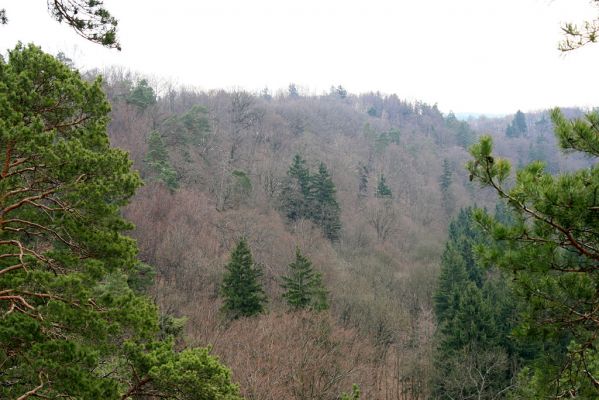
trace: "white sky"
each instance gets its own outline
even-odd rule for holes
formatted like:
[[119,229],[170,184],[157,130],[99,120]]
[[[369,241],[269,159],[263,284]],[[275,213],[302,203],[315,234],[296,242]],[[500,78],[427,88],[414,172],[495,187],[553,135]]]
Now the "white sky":
[[397,94],[402,98],[437,103],[442,111],[496,113],[511,113],[518,109],[533,110],[557,106],[599,106],[599,43],[564,56],[557,51],[561,22],[596,18],[599,10],[587,0],[305,0],[105,0],[105,5],[119,20],[119,34],[123,51],[110,50],[85,42],[69,28],[54,21],[47,12],[46,0],[0,0],[0,8],[6,8],[10,24],[0,27],[0,52],[13,47],[17,41],[33,42],[55,55],[61,49],[83,68],[120,65],[142,73],[171,79],[174,83],[208,89],[217,88],[258,90],[267,86],[274,92],[293,82],[311,93],[327,91],[330,86],[340,84],[353,93],[372,91]]

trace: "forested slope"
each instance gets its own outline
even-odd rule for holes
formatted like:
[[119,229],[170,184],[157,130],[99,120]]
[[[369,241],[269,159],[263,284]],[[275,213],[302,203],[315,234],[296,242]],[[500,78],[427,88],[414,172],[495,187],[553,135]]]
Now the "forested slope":
[[[466,150],[482,129],[495,135],[498,152],[520,163],[543,157],[556,169],[573,168],[586,161],[564,159],[554,150],[551,127],[543,113],[527,115],[527,134],[505,135],[513,117],[469,121],[476,131],[450,114],[445,116],[434,106],[404,101],[397,96],[376,94],[350,95],[340,86],[323,95],[303,95],[291,84],[288,91],[273,96],[266,90],[256,95],[242,91],[199,91],[149,83],[131,74],[112,69],[104,72],[105,88],[112,105],[110,137],[113,144],[129,151],[146,184],[124,214],[137,225],[132,234],[138,241],[141,259],[157,269],[157,281],[152,293],[160,305],[174,315],[188,317],[187,339],[196,344],[212,344],[215,351],[231,369],[246,396],[253,398],[333,398],[358,382],[365,398],[398,399],[424,398],[429,394],[436,323],[433,311],[433,296],[448,224],[460,208],[475,204],[494,209],[495,197],[471,183],[464,165],[469,156]],[[222,313],[221,284],[230,253],[240,238],[246,238],[257,263],[261,265],[263,286],[269,302],[260,316],[228,322]],[[292,312],[283,299],[282,279],[298,247],[321,274],[329,295],[330,311]],[[336,207],[315,198],[312,185],[303,196],[292,188],[296,178],[291,164],[298,155],[313,183],[325,167],[325,178],[330,177]],[[331,218],[314,216],[338,208],[338,227],[331,228]],[[298,201],[305,205],[301,213],[291,209]]]

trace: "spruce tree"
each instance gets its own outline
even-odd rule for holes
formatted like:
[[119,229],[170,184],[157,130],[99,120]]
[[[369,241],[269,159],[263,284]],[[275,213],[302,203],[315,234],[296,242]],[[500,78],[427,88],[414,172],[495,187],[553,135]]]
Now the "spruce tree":
[[452,182],[452,172],[450,164],[448,160],[444,158],[443,162],[442,171],[443,169],[442,174],[439,180],[440,185],[441,189],[444,193],[448,191]]
[[328,308],[327,295],[322,282],[321,274],[314,270],[310,260],[301,254],[300,249],[296,247],[296,257],[295,261],[289,264],[289,275],[282,277],[283,282],[281,286],[287,290],[283,295],[289,306],[297,310],[311,308],[309,309],[322,310]]
[[289,220],[294,221],[299,219],[308,217],[308,198],[310,190],[310,174],[305,161],[299,154],[296,154],[284,180],[280,198],[281,210]]
[[381,174],[378,181],[377,188],[375,193],[375,197],[380,198],[386,198],[391,199],[392,197],[392,193],[389,187],[387,186],[386,181],[384,174]]
[[448,160],[444,158],[442,169],[442,173],[439,179],[439,181],[442,197],[443,206],[447,214],[449,214],[453,211],[454,207],[454,199],[450,189],[452,181],[452,171],[451,166]]
[[[437,343],[434,353],[434,361],[433,390],[436,397],[445,399],[460,398],[482,394],[484,398],[493,398],[510,386],[515,373],[509,366],[516,365],[520,356],[510,335],[513,328],[516,309],[512,293],[503,275],[495,271],[488,275],[484,274],[481,267],[476,260],[476,248],[486,245],[487,239],[477,227],[473,217],[473,209],[465,209],[450,223],[449,236],[443,255],[438,285],[434,295],[434,309],[438,324]],[[464,369],[456,369],[460,365],[464,365]]]
[[327,169],[325,164],[321,162],[317,174],[311,177],[310,196],[308,199],[309,209],[309,216],[311,220],[321,227],[324,234],[329,240],[334,241],[338,239],[341,230],[340,213],[340,208],[335,196],[336,192],[335,186]]
[[526,134],[528,131],[528,127],[526,121],[525,115],[522,111],[518,110],[515,115],[514,118],[510,124],[506,129],[506,136],[511,137],[519,137]]
[[232,252],[230,261],[226,266],[226,271],[221,288],[221,292],[224,298],[223,309],[228,316],[234,319],[241,317],[247,317],[256,315],[264,311],[265,305],[267,301],[264,291],[259,281],[262,274],[260,267],[254,263],[250,249],[245,238],[242,238]]
[[360,163],[358,167],[359,180],[358,189],[358,198],[364,198],[368,196],[368,188],[369,174],[369,170],[367,166]]

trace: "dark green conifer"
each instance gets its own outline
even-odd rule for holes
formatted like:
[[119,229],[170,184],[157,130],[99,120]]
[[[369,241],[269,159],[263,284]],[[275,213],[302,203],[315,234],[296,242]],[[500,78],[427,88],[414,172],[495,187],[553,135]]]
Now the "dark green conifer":
[[369,170],[367,166],[362,164],[360,164],[358,168],[359,179],[358,190],[358,197],[360,198],[364,198],[368,196],[368,188],[369,174]]
[[448,160],[444,158],[442,168],[442,173],[439,179],[439,181],[442,197],[442,204],[445,211],[448,215],[451,214],[454,209],[454,205],[455,201],[453,194],[451,191],[452,175],[453,174],[451,166]]
[[526,134],[528,131],[528,127],[526,121],[525,115],[522,111],[518,110],[515,115],[514,118],[510,124],[506,129],[506,136],[511,137],[519,137]]
[[322,228],[324,234],[329,240],[334,241],[338,239],[341,230],[340,213],[340,208],[335,196],[336,192],[335,186],[325,165],[321,161],[317,175],[311,176],[310,195],[308,199],[310,219]]
[[296,154],[284,180],[280,198],[281,210],[289,220],[294,221],[299,219],[308,217],[308,198],[310,190],[310,176],[308,168],[306,166],[306,161],[298,154]]
[[5,167],[0,180],[2,215],[0,228],[0,399],[137,399],[149,396],[167,399],[239,399],[237,387],[231,383],[230,372],[204,349],[176,350],[171,332],[160,333],[157,307],[141,293],[152,281],[152,268],[138,263],[136,242],[126,235],[133,226],[122,218],[121,207],[126,206],[141,182],[126,153],[111,147],[106,131],[110,108],[102,89],[101,78],[87,83],[79,74],[33,45],[19,45],[5,59],[0,57],[0,145],[3,149],[0,162]]
[[300,249],[296,248],[296,260],[289,265],[289,275],[282,277],[283,282],[281,286],[287,290],[283,295],[289,306],[296,310],[309,308],[317,310],[323,310],[328,308],[327,295],[322,283],[322,279],[321,274],[314,270],[310,260],[301,254]]
[[[449,236],[442,259],[441,270],[434,296],[434,309],[438,324],[437,343],[434,354],[435,371],[433,377],[433,388],[434,398],[469,398],[475,394],[481,394],[485,398],[492,398],[510,386],[520,356],[510,335],[515,323],[516,307],[511,290],[502,274],[496,271],[486,276],[476,261],[476,248],[485,245],[487,239],[477,227],[472,218],[473,209],[465,209],[460,212],[449,228]],[[460,365],[465,365],[464,369],[455,369]]]
[[231,254],[230,262],[226,266],[226,271],[221,288],[221,292],[224,298],[223,309],[228,316],[232,318],[247,317],[257,315],[263,311],[267,300],[261,284],[259,280],[262,274],[260,267],[254,263],[251,252],[246,240],[242,238],[237,245]]
[[380,198],[386,198],[391,199],[392,197],[392,193],[390,189],[386,183],[386,180],[384,174],[381,174],[379,178],[377,188],[375,193],[375,197]]
[[[530,343],[537,341],[544,344],[543,352],[537,353],[538,358],[522,376],[521,391],[515,397],[533,399],[574,397],[584,399],[599,398],[597,379],[599,375],[599,340],[597,335],[599,324],[599,284],[597,262],[599,258],[598,209],[599,165],[596,161],[599,156],[599,113],[591,112],[583,118],[568,120],[558,108],[551,111],[557,141],[564,152],[578,152],[595,161],[590,167],[553,175],[546,170],[543,162],[535,161],[518,170],[511,180],[511,162],[494,155],[492,137],[484,136],[470,150],[473,159],[466,164],[472,177],[484,186],[494,189],[504,201],[510,211],[505,222],[480,210],[476,212],[477,221],[496,239],[481,250],[480,258],[485,264],[498,266],[512,276],[515,288],[521,299],[521,324],[516,332]],[[553,351],[547,351],[547,347],[554,347]]]
[[156,104],[157,99],[154,91],[146,79],[141,79],[136,85],[129,95],[127,99],[127,103],[132,104],[136,106],[142,111],[143,111],[150,106]]

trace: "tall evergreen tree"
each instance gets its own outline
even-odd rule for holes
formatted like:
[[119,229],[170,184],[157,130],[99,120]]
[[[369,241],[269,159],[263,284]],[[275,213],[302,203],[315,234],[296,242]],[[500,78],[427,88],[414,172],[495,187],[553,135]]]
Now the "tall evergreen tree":
[[127,98],[127,102],[136,106],[142,111],[146,109],[150,106],[156,104],[157,101],[155,92],[146,79],[141,79],[136,85],[131,92]]
[[302,255],[299,248],[296,248],[296,257],[295,261],[289,264],[289,274],[282,278],[282,287],[287,290],[283,295],[289,306],[296,310],[309,308],[317,310],[323,310],[328,308],[327,294],[322,282],[321,274],[313,269],[311,261],[306,257]]
[[178,188],[177,174],[170,162],[169,156],[164,143],[160,134],[158,131],[153,131],[148,138],[148,152],[145,159],[146,164],[149,168],[150,174],[154,176],[159,180],[165,183],[170,190],[174,190]]
[[341,230],[340,213],[340,208],[335,196],[336,192],[335,186],[327,169],[325,164],[321,162],[317,174],[311,177],[310,196],[308,199],[310,219],[322,228],[324,234],[329,240],[334,241],[338,239]]
[[[437,346],[435,350],[435,371],[433,379],[433,388],[436,398],[446,399],[461,398],[504,398],[499,394],[507,392],[515,372],[511,367],[517,365],[518,356],[513,342],[509,336],[514,325],[515,304],[511,301],[512,295],[504,277],[496,272],[486,276],[476,261],[475,249],[485,244],[486,240],[472,219],[473,209],[460,210],[458,217],[450,224],[448,241],[442,259],[442,264],[437,288],[434,294],[434,308],[439,328],[437,334]],[[465,369],[457,369],[458,365],[464,365]]]
[[308,198],[310,191],[310,174],[305,161],[299,154],[296,154],[288,171],[284,181],[280,197],[281,208],[287,218],[292,221],[308,217]]
[[[499,266],[514,276],[518,291],[524,301],[523,323],[519,331],[531,341],[566,343],[559,357],[541,355],[538,361],[531,365],[530,373],[522,378],[528,390],[519,396],[529,398],[566,397],[599,398],[599,340],[597,336],[599,329],[599,248],[598,217],[599,166],[596,162],[591,167],[554,176],[545,171],[543,162],[534,162],[517,172],[515,183],[506,187],[512,165],[506,160],[497,158],[492,153],[492,138],[484,137],[470,149],[473,159],[467,165],[472,177],[485,186],[492,187],[511,209],[512,222],[504,223],[480,210],[475,214],[480,223],[491,233],[496,241],[485,249],[482,258],[487,263]],[[590,113],[583,119],[568,121],[557,108],[551,113],[556,135],[563,150],[577,151],[592,157],[599,157],[599,112]]]
[[260,313],[264,310],[267,300],[261,284],[259,280],[262,274],[260,267],[254,263],[250,249],[245,238],[242,238],[232,252],[230,261],[226,266],[226,271],[221,288],[221,292],[224,298],[223,309],[229,317],[234,318],[254,316]]
[[330,240],[334,241],[338,239],[341,227],[340,216],[340,208],[335,195],[336,189],[325,164],[321,162],[317,174],[310,174],[305,161],[300,155],[296,154],[288,171],[280,196],[280,209],[291,222],[303,218],[308,219],[320,226],[325,236]]
[[375,193],[375,197],[380,198],[386,198],[391,199],[392,197],[392,193],[390,189],[386,183],[386,180],[384,174],[381,174],[378,181],[377,188]]
[[510,124],[506,129],[506,136],[511,137],[519,137],[526,134],[528,131],[528,127],[526,121],[525,115],[522,111],[518,110],[515,115],[514,118]]
[[440,185],[442,193],[448,192],[452,182],[452,171],[451,166],[448,160],[444,158],[442,168],[442,173],[439,180]]
[[367,166],[360,163],[358,167],[359,182],[358,187],[358,197],[360,198],[364,198],[368,196],[368,187],[369,175],[369,171]]
[[230,373],[203,349],[176,350],[172,335],[161,336],[157,309],[150,300],[139,293],[145,284],[139,275],[149,271],[136,260],[137,249],[133,240],[124,234],[133,227],[121,217],[120,208],[128,203],[141,182],[125,152],[110,147],[106,130],[110,107],[101,89],[101,79],[88,83],[78,73],[34,46],[18,45],[5,60],[0,58],[0,143],[0,163],[4,167],[0,174],[0,363],[0,399],[126,399],[153,396],[166,399],[239,399],[237,387],[231,383]]
[[453,211],[454,207],[454,198],[452,193],[450,189],[452,181],[452,169],[450,164],[448,160],[444,158],[442,168],[442,173],[439,179],[439,181],[442,197],[443,207],[448,215]]

